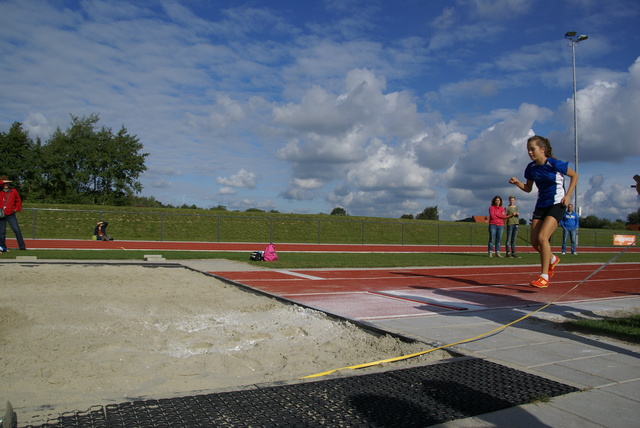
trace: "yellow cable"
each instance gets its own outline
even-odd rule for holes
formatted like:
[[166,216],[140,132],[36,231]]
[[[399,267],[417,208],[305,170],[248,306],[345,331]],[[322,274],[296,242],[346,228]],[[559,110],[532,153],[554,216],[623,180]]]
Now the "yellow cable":
[[492,334],[519,322],[544,309],[555,303],[562,298],[574,290],[616,259],[630,248],[632,244],[625,248],[619,253],[569,290],[559,297],[536,310],[521,317],[509,323],[496,328],[488,332],[466,339],[456,342],[444,345],[424,351],[397,357],[390,358],[382,360],[339,368],[311,375],[305,376],[299,379],[305,379],[325,376],[335,372],[347,369],[357,369],[369,367],[384,363],[400,361],[450,347],[461,344],[473,341]]

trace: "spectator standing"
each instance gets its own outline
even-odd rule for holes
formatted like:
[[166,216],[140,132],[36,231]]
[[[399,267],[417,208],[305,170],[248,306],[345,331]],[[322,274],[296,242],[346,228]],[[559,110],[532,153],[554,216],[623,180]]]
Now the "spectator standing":
[[506,257],[518,258],[519,257],[516,252],[516,241],[518,233],[519,223],[519,215],[518,208],[515,204],[516,198],[515,196],[509,196],[509,204],[506,209],[507,216],[509,217],[507,220],[507,231],[505,247],[506,247]]
[[492,201],[489,211],[489,231],[488,254],[490,258],[495,254],[496,257],[501,257],[500,250],[501,241],[504,230],[504,221],[511,216],[506,215],[505,209],[502,205],[502,198],[499,196],[495,196]]
[[20,250],[26,250],[25,243],[15,214],[22,210],[22,202],[19,193],[16,189],[11,189],[9,183],[13,182],[7,179],[5,176],[0,179],[0,185],[1,189],[0,194],[0,208],[2,208],[4,212],[4,216],[0,220],[0,244],[1,252],[5,252],[8,251],[6,244],[6,225],[9,224],[16,237],[18,244]]
[[563,229],[562,254],[566,254],[567,242],[568,238],[571,237],[571,254],[576,255],[577,253],[576,249],[577,245],[577,231],[579,227],[579,218],[577,214],[573,210],[573,205],[569,204],[563,218],[560,222],[560,225]]

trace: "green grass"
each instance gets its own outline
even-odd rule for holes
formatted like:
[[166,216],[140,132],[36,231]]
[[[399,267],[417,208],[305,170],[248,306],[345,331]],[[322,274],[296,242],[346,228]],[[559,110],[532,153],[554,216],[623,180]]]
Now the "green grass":
[[615,317],[599,319],[585,319],[570,321],[563,324],[563,328],[570,330],[589,334],[606,336],[634,343],[640,343],[640,313],[622,317]]
[[529,400],[529,404],[541,404],[548,403],[552,401],[552,398],[548,395],[544,394],[542,395],[538,395],[534,396]]
[[[278,252],[279,260],[275,262],[249,262],[249,252],[168,251],[160,250],[39,250],[35,249],[24,252],[13,250],[0,256],[0,260],[5,259],[13,259],[17,256],[35,256],[39,259],[72,260],[142,260],[145,254],[159,254],[168,260],[209,259],[223,259],[253,263],[259,263],[263,267],[279,269],[324,268],[365,268],[422,266],[430,267],[441,266],[488,266],[511,265],[537,265],[540,259],[536,253],[521,253],[520,259],[488,258],[484,252],[478,253],[358,253],[322,253]],[[577,256],[565,256],[560,259],[567,263],[603,263],[608,261],[615,255],[610,253],[584,253]],[[640,253],[624,253],[615,262],[640,262]]]

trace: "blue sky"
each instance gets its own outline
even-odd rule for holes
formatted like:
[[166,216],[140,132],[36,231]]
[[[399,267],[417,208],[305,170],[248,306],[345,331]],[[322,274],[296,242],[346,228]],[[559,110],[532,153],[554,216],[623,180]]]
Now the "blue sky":
[[173,205],[225,206],[230,210],[263,209],[291,213],[329,213],[338,205],[350,214],[396,218],[437,205],[443,221],[486,214],[493,195],[517,195],[521,212],[532,212],[536,192],[527,195],[507,183],[511,175],[521,179],[528,160],[524,141],[534,133],[550,137],[556,157],[574,164],[571,48],[563,36],[570,30],[590,37],[576,46],[579,150],[579,198],[582,214],[624,220],[640,206],[632,177],[640,172],[640,8],[638,0],[450,0],[366,0],[285,1],[241,0],[124,1],[0,0],[0,130],[7,131],[13,121],[20,121],[31,136],[46,140],[57,127],[67,129],[71,116],[100,115],[100,124],[117,131],[123,125],[144,144],[148,169],[141,177],[145,195]]

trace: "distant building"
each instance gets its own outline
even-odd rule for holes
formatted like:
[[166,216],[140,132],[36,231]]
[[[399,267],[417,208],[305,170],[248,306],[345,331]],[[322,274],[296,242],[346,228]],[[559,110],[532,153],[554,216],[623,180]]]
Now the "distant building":
[[477,223],[489,223],[489,216],[473,216],[474,221]]

